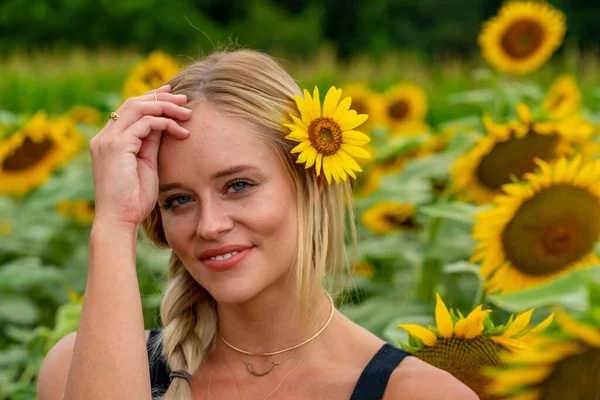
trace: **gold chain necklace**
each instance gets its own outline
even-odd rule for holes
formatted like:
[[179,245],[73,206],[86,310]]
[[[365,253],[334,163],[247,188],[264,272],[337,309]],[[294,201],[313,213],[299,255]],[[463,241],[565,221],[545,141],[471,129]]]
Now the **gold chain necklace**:
[[[284,376],[280,382],[263,400],[268,400],[282,385],[289,375],[295,371],[305,359],[309,346],[307,346],[302,357],[298,363]],[[243,392],[235,375],[226,360],[225,361],[226,365],[234,379],[237,388],[242,400],[246,400],[245,399]],[[209,398],[213,399],[212,395],[211,386],[211,373],[209,369],[208,384],[208,390]]]
[[[306,344],[318,337],[327,327],[333,318],[335,307],[334,301],[329,293],[325,292],[330,300],[331,306],[331,311],[327,321],[322,328],[318,330],[315,334],[306,340],[296,345],[278,351],[263,353],[255,353],[238,348],[226,341],[224,337],[219,334],[220,339],[230,348],[240,353],[255,356],[269,356],[281,354],[293,350]],[[275,366],[281,365],[281,363],[275,362],[271,362],[271,364],[266,371],[260,372],[255,372],[250,362],[244,361],[249,372],[255,376],[265,376],[275,368]]]

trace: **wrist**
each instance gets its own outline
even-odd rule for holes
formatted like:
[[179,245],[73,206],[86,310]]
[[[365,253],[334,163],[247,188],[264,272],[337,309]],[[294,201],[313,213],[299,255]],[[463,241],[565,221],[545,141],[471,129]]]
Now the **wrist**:
[[90,236],[92,240],[103,237],[112,238],[119,240],[128,239],[137,240],[137,237],[139,229],[139,224],[129,223],[127,222],[96,218],[93,223]]

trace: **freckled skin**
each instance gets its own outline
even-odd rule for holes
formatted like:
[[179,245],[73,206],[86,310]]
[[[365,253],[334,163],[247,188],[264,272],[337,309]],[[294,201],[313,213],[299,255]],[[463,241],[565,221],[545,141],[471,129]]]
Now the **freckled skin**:
[[[162,210],[162,221],[167,241],[193,276],[218,302],[233,303],[245,302],[268,287],[290,285],[286,279],[296,256],[297,220],[293,185],[278,154],[270,146],[251,131],[251,125],[245,121],[220,114],[204,104],[195,110],[192,119],[181,125],[191,131],[190,137],[181,141],[164,138],[159,151],[158,165],[160,185],[178,182],[182,187],[159,194],[160,205],[174,195],[186,196],[170,204],[182,204],[175,210]],[[233,270],[217,272],[206,269],[198,258],[198,254],[205,250],[233,244],[256,246],[250,254]],[[241,164],[257,168],[218,178],[214,174]],[[232,186],[232,181],[243,179],[257,186],[240,183]]]

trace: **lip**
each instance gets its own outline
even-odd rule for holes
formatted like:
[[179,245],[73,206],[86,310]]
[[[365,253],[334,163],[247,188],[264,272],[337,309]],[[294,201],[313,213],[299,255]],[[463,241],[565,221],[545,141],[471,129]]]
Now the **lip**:
[[[207,250],[199,254],[200,261],[209,269],[215,271],[221,271],[230,269],[236,266],[240,262],[253,250],[254,246],[232,245],[228,245],[221,247]],[[209,258],[228,253],[234,252],[235,250],[239,253],[225,260],[209,260]]]

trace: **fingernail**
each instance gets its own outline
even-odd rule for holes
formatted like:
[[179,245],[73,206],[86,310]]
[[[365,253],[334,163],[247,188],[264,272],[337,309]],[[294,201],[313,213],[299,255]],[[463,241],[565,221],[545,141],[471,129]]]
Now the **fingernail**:
[[172,86],[170,84],[166,84],[164,85],[159,89],[169,88]]
[[180,99],[186,99],[187,101],[187,96],[183,94],[178,94],[174,95],[175,98]]

